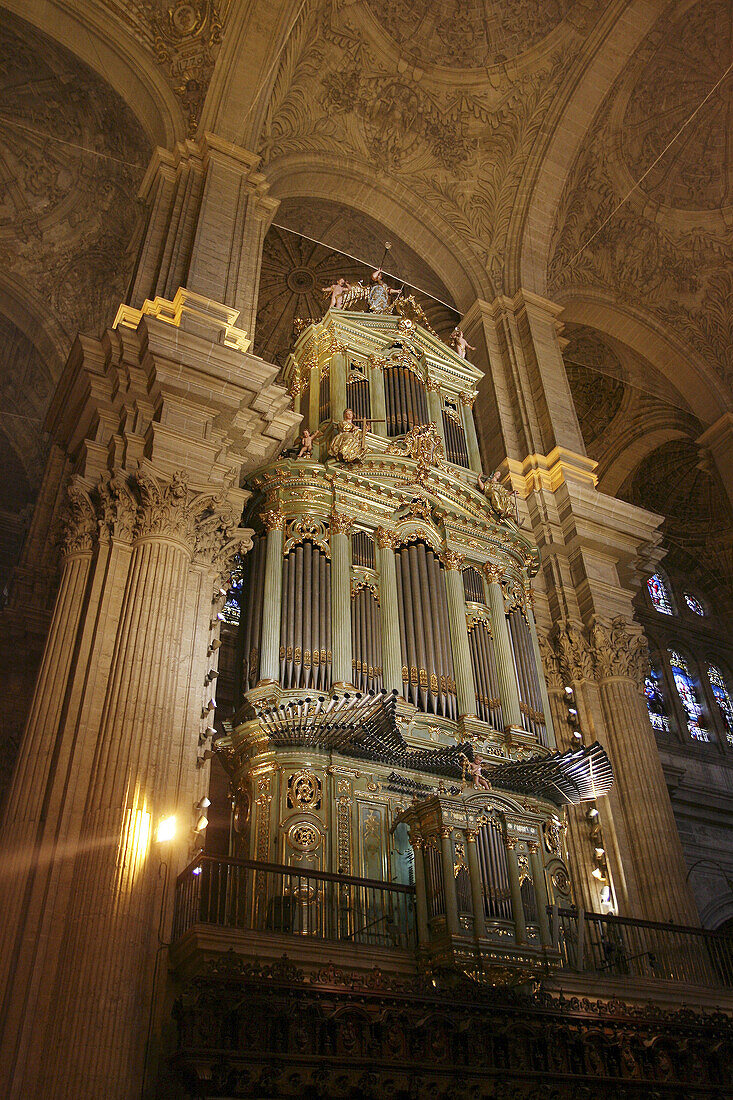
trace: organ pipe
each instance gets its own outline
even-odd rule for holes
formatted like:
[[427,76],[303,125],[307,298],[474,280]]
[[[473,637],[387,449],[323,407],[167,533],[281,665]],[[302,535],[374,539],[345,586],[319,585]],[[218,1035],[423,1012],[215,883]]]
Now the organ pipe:
[[483,886],[485,912],[487,919],[512,921],[512,913],[510,883],[506,851],[500,828],[491,820],[479,830],[477,837],[477,851]]
[[353,378],[347,383],[346,392],[347,407],[351,407],[358,419],[371,417],[371,409],[369,389],[369,384],[366,378]]
[[464,428],[448,411],[444,410],[442,414],[445,444],[445,451],[448,461],[467,468],[469,467],[469,459]]
[[432,549],[421,541],[399,548],[396,554],[398,599],[403,658],[403,680],[406,697],[424,712],[455,718],[457,714],[456,693],[450,644],[447,598],[443,568]]
[[381,691],[383,686],[383,672],[381,662],[382,645],[381,640],[381,617],[379,604],[376,596],[369,587],[362,587],[352,597],[352,664],[353,670],[352,681],[361,691]]
[[429,420],[426,394],[424,384],[411,369],[397,364],[384,369],[384,377],[387,418],[387,434],[391,437],[403,435],[416,425],[427,424]]
[[506,615],[519,690],[520,706],[523,727],[538,738],[543,744],[547,744],[545,718],[542,709],[542,700],[530,629],[523,612],[520,608],[514,608]]
[[327,689],[331,682],[330,610],[330,563],[321,549],[307,539],[292,548],[283,561],[283,603],[281,615],[281,632],[280,655],[281,683],[284,688],[296,688]]
[[469,644],[475,683],[477,714],[481,720],[488,723],[497,730],[503,730],[504,726],[492,637],[487,623],[480,619],[474,621],[469,630]]

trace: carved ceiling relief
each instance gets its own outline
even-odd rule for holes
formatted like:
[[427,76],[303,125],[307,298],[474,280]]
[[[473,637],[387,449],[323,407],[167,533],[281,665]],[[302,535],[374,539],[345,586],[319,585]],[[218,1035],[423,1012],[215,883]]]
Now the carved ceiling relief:
[[137,40],[145,45],[167,78],[180,103],[183,112],[188,121],[189,137],[195,134],[221,42],[230,0],[103,0],[106,6],[132,30]]
[[[463,4],[450,55],[442,56],[439,27],[446,13],[434,5],[405,0],[397,13],[388,5],[379,7],[379,23],[395,36],[386,37],[374,17],[374,9],[361,4],[340,5],[324,0],[306,7],[283,53],[263,128],[260,150],[266,165],[289,154],[319,152],[331,158],[349,157],[405,186],[432,209],[471,245],[498,288],[502,285],[503,252],[516,193],[526,161],[569,61],[602,5],[562,3],[521,5],[517,2]],[[472,69],[478,53],[491,53],[484,66],[501,55],[526,49],[545,25],[550,30],[570,10],[584,13],[588,20],[566,21],[553,46],[511,72],[500,66],[490,76]],[[460,25],[480,23],[482,33],[461,46]],[[450,64],[450,77],[432,64]]]
[[586,447],[591,447],[610,426],[622,404],[625,388],[622,378],[623,372],[620,362],[608,345],[593,331],[581,326],[567,332],[569,342],[563,351],[566,372],[581,430]]
[[733,391],[733,247],[723,208],[733,209],[732,175],[728,120],[733,104],[733,74],[729,76],[639,187],[622,205],[623,199],[726,70],[733,15],[727,0],[701,0],[693,4],[678,4],[672,13],[662,17],[622,74],[594,124],[566,184],[554,228],[549,293],[564,295],[574,289],[593,287],[609,288],[620,301],[643,303],[702,356]]
[[59,325],[71,341],[78,330],[95,332],[113,314],[123,295],[134,258],[134,238],[140,215],[135,199],[151,150],[135,117],[116,93],[72,55],[6,12],[0,30],[0,97],[4,106],[0,123],[0,263],[6,273],[49,303]]

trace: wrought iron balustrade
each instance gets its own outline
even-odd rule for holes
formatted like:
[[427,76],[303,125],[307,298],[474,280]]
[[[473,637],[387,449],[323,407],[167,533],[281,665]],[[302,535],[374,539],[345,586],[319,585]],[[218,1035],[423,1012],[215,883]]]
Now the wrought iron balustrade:
[[657,979],[673,982],[686,982],[703,986],[733,988],[733,935],[698,928],[550,907],[554,942],[559,944],[564,967],[578,971],[632,979]]
[[309,937],[325,941],[371,945],[384,948],[415,950],[414,887],[283,865],[200,855],[179,875],[176,886],[173,938],[177,941],[192,925],[203,924],[233,929]]

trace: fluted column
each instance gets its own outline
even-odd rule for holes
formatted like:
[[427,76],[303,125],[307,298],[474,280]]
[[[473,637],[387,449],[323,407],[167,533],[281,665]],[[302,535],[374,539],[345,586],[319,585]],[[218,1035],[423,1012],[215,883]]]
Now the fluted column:
[[377,539],[380,579],[382,630],[383,674],[385,690],[390,691],[396,689],[401,695],[403,691],[401,649],[395,554],[390,533],[380,527],[377,531]]
[[445,574],[450,631],[459,716],[476,716],[476,702],[475,689],[466,621],[465,596],[461,572],[463,556],[449,550],[444,556]]
[[631,678],[602,676],[599,680],[600,697],[607,734],[607,748],[614,765],[616,800],[624,819],[625,832],[633,852],[635,875],[639,893],[634,905],[635,915],[654,920],[698,924],[699,918],[686,876],[684,857],[653,733],[638,685]]
[[446,928],[449,935],[457,937],[460,933],[460,926],[456,890],[450,827],[441,826],[440,835],[443,876]]
[[425,873],[423,850],[424,844],[422,837],[415,837],[412,841],[414,857],[416,915],[418,943],[419,947],[427,947],[430,939],[428,916]]
[[510,639],[506,620],[504,600],[496,570],[489,566],[486,571],[487,582],[486,589],[493,633],[498,684],[505,725],[522,728],[518,688]]
[[28,898],[32,885],[28,871],[31,849],[43,843],[44,811],[48,779],[53,766],[53,750],[74,655],[92,557],[92,548],[97,526],[95,513],[87,494],[73,486],[69,493],[69,506],[65,520],[63,569],[37,683],[3,817],[1,838],[5,876],[14,888],[5,892],[4,915],[0,931],[0,991],[17,978],[26,980],[17,970],[22,967],[20,940],[24,930],[27,941],[31,929],[19,927],[28,915]]
[[262,517],[267,532],[266,543],[261,650],[259,680],[277,681],[279,677],[280,626],[283,567],[282,563],[283,545],[284,515],[277,509],[263,512]]
[[526,944],[527,938],[526,923],[522,899],[515,839],[509,838],[506,843],[507,862],[513,915],[515,930],[515,939],[518,944]]
[[542,708],[545,719],[545,727],[548,747],[553,749],[557,748],[557,744],[544,670],[534,615],[530,600],[527,600],[526,609],[526,616],[529,628],[533,653],[542,703]]
[[428,378],[426,385],[428,413],[430,421],[434,422],[436,426],[444,448],[445,448],[445,435],[442,411],[442,403],[440,389],[439,385]]
[[474,925],[474,933],[477,938],[482,938],[486,936],[486,929],[482,882],[479,867],[477,852],[477,829],[465,829],[466,853],[470,879]]
[[466,439],[470,467],[475,473],[480,473],[482,469],[482,464],[473,411],[474,396],[469,393],[463,392],[459,395],[462,421]]
[[330,525],[331,568],[332,650],[333,657],[332,676],[334,685],[351,685],[352,669],[351,600],[350,593],[350,542],[349,533],[353,525],[353,518],[335,513],[331,514]]
[[387,438],[386,411],[386,401],[383,369],[373,364],[369,374],[371,415],[374,421],[372,430],[377,435]]
[[330,362],[330,393],[331,419],[335,422],[340,421],[347,406],[347,392],[346,387],[347,367],[346,358],[343,353],[338,352],[332,355]]
[[537,907],[540,939],[543,946],[552,946],[552,940],[547,910],[549,902],[541,853],[538,843],[530,842],[529,847],[530,863],[531,867]]

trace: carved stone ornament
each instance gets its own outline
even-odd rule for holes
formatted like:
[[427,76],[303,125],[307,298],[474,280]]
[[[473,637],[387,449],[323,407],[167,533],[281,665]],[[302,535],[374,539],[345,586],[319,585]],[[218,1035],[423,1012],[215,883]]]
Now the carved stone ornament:
[[61,521],[61,544],[64,555],[68,555],[92,550],[97,534],[97,513],[87,490],[79,482],[72,481],[67,490],[67,505]]
[[550,637],[550,642],[558,659],[560,672],[563,683],[574,681],[578,682],[595,679],[595,666],[592,649],[583,632],[567,622],[557,623]]
[[593,626],[591,632],[591,640],[597,676],[599,680],[619,677],[629,679],[642,686],[649,673],[649,658],[647,640],[642,636],[630,633],[623,617],[615,617],[608,626],[598,621]]

